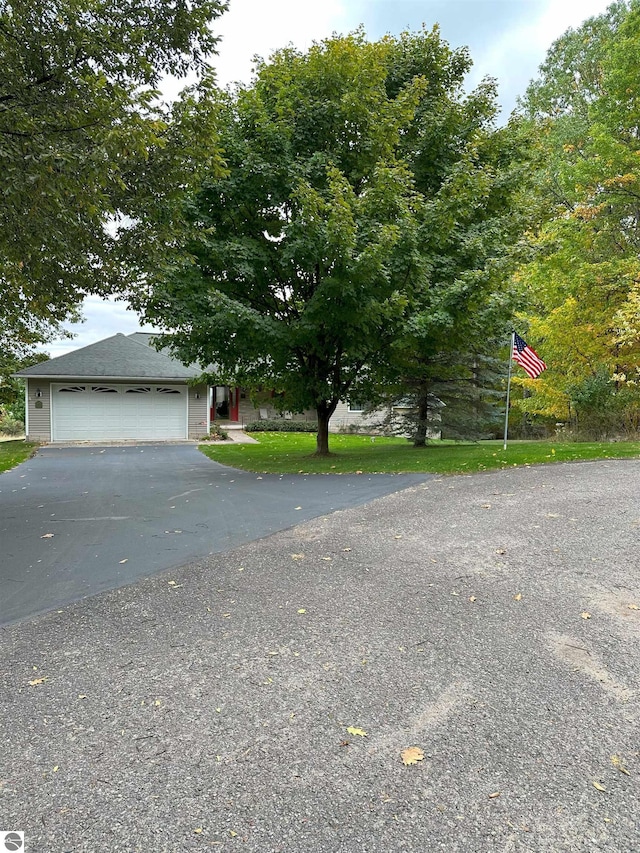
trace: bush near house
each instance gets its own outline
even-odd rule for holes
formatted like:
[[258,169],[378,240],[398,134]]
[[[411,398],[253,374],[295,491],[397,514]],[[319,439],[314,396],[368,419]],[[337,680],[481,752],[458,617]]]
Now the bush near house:
[[318,428],[317,423],[306,421],[298,421],[283,419],[265,419],[246,424],[245,429],[248,432],[293,432],[316,433]]
[[24,422],[14,417],[10,413],[4,414],[0,413],[0,435],[11,436],[20,436],[24,434],[25,428]]

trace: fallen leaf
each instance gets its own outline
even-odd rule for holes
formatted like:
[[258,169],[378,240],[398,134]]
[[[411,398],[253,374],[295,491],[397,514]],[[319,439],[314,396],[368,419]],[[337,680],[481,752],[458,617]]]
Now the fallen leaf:
[[481,508],[487,508],[485,509],[491,508],[491,504],[489,503],[487,504],[485,504],[481,505]]
[[628,609],[635,610],[639,610],[640,608],[639,606],[633,603],[628,605]]
[[349,746],[350,742],[347,740],[343,740],[340,744],[341,747],[345,747]]
[[50,538],[54,537],[55,534],[53,533],[47,533],[43,535],[39,538]]
[[504,549],[496,549],[496,554],[502,555],[506,554],[506,550]]
[[394,538],[397,539],[401,539],[402,537],[402,535],[395,535]]
[[581,618],[587,620],[591,618],[591,614],[589,612],[585,611],[584,610],[581,614]]
[[296,509],[294,510],[298,511],[302,509],[302,507],[300,506],[298,506],[294,508]]
[[52,771],[53,773],[57,773],[59,769],[59,766],[57,765],[53,767]]
[[621,759],[617,755],[613,755],[611,758],[612,765],[622,773],[629,776],[631,775],[629,771],[623,766]]
[[302,608],[301,608],[299,609],[298,609],[297,613],[301,615],[306,613],[306,609]]
[[514,596],[514,600],[517,601],[523,600],[522,599],[522,595],[523,594],[519,593]]
[[30,686],[37,686],[42,684],[48,681],[48,677],[44,677],[38,678],[31,680],[28,682]]
[[78,697],[79,700],[82,700],[87,699],[87,695],[83,694],[79,694]]
[[363,737],[368,737],[367,733],[359,727],[355,727],[349,726],[351,727],[347,727],[347,732],[352,735],[355,735]]
[[128,558],[126,558],[119,561],[119,564],[123,564],[127,562],[128,562]]
[[168,585],[174,586],[178,584],[177,583],[175,580],[170,580],[169,582],[168,580]]
[[203,828],[201,827],[197,827],[199,828],[196,828],[192,831],[196,834],[200,834],[203,832]]
[[416,764],[424,759],[424,752],[417,746],[407,748],[401,752],[401,756],[404,766],[410,766]]
[[322,557],[321,559],[325,561],[331,561],[332,559],[333,558],[326,556],[328,557]]
[[496,792],[490,793],[488,796],[488,798],[493,799],[499,797],[501,794],[502,793],[498,791]]
[[304,559],[304,554],[291,554],[292,559],[295,560],[300,560]]
[[605,792],[606,788],[596,781],[591,782],[595,788],[599,791]]
[[231,837],[235,837],[237,836],[237,832],[233,831],[234,830],[229,830],[229,834]]
[[470,596],[469,599],[470,602],[474,602],[476,601],[476,597],[474,596]]
[[348,548],[343,548],[344,553],[345,552],[349,552],[353,549],[346,547]]

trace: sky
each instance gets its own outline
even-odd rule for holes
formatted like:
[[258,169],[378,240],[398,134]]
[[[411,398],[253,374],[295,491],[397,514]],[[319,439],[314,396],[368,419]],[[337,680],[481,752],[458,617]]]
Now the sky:
[[[221,85],[236,82],[250,83],[254,56],[268,57],[273,51],[291,43],[301,50],[334,33],[345,34],[362,24],[368,37],[375,40],[387,33],[398,34],[404,30],[418,30],[423,24],[430,28],[438,22],[443,37],[452,48],[468,46],[474,65],[465,86],[469,91],[485,76],[496,77],[503,121],[507,118],[542,62],[550,45],[570,27],[578,27],[585,19],[605,11],[611,0],[320,0],[230,0],[230,9],[216,22],[215,29],[221,38],[218,55],[213,61]],[[89,296],[83,306],[84,323],[68,325],[75,337],[50,343],[42,348],[53,357],[120,332],[127,334],[140,329],[138,316],[127,309],[124,303]],[[166,88],[168,96],[176,86]]]

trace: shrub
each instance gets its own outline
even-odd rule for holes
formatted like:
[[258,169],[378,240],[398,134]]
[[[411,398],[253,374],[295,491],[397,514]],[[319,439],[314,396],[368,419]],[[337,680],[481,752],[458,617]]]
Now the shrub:
[[228,432],[216,424],[212,424],[210,430],[209,434],[203,437],[203,440],[216,441],[228,440]]
[[25,431],[25,424],[21,421],[8,414],[0,416],[0,434],[11,436],[16,436],[23,435]]
[[245,427],[246,431],[251,432],[297,432],[316,433],[318,428],[316,423],[305,421],[298,421],[283,419],[265,419],[249,423]]

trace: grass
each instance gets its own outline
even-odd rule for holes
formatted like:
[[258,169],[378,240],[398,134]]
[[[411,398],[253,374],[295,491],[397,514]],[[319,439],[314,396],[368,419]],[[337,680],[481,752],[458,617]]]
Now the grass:
[[10,469],[29,458],[33,453],[36,447],[35,444],[26,442],[22,439],[14,440],[0,442],[0,473]]
[[513,441],[504,452],[502,440],[470,443],[440,441],[431,443],[425,448],[414,448],[406,439],[361,436],[353,435],[331,435],[330,440],[331,456],[324,458],[314,457],[315,435],[292,433],[259,433],[254,436],[259,443],[200,447],[201,451],[210,458],[222,464],[258,473],[388,473],[429,472],[445,474],[468,473],[521,465],[557,462],[640,457],[640,442],[597,442]]

